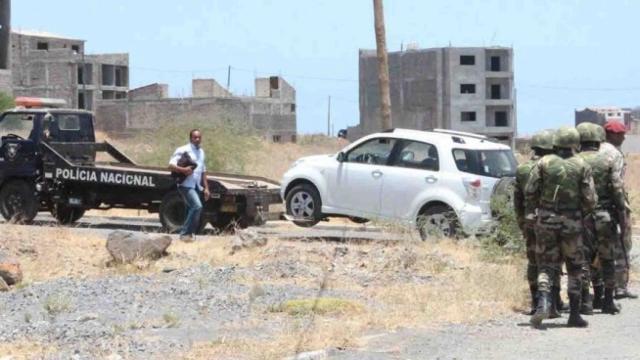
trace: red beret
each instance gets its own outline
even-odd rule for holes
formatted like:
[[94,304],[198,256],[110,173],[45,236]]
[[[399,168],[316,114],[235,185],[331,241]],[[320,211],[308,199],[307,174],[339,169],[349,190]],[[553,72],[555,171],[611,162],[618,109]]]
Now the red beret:
[[605,123],[604,128],[607,132],[618,133],[624,133],[626,132],[626,128],[624,124],[618,121],[617,121],[610,120]]

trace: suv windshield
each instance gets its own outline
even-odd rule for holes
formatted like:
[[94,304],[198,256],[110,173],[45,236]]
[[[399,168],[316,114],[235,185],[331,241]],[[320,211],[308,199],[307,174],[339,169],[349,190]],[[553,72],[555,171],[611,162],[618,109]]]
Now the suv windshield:
[[513,154],[510,150],[482,150],[460,149],[453,149],[453,155],[457,168],[461,171],[478,175],[499,178],[507,176],[515,176],[517,164],[516,160]]
[[0,136],[6,136],[9,134],[14,134],[19,136],[25,139],[29,138],[33,125],[33,114],[17,114],[7,113],[4,117],[0,124]]

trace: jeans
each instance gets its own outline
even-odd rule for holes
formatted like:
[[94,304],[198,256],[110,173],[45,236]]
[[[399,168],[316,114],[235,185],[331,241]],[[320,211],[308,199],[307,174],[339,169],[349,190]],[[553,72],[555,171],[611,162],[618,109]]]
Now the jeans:
[[195,233],[198,227],[200,220],[200,216],[202,209],[202,203],[197,189],[184,187],[179,186],[178,189],[179,192],[185,202],[186,206],[186,218],[184,223],[180,231],[180,235],[190,235]]

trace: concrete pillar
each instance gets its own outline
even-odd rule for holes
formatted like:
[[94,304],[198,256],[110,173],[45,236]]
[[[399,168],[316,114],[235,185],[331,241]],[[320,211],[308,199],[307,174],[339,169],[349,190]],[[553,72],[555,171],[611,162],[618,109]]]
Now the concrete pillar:
[[0,69],[9,69],[10,52],[10,48],[11,8],[11,0],[0,0]]

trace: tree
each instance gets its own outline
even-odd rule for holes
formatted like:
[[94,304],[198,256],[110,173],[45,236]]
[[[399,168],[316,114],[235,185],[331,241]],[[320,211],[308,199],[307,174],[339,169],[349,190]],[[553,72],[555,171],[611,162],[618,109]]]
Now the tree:
[[15,106],[14,99],[10,96],[4,92],[0,92],[0,111],[3,111],[7,109],[11,108]]
[[383,8],[382,0],[373,0],[374,10],[374,22],[376,39],[376,43],[378,63],[378,73],[380,100],[382,123],[382,129],[392,129],[391,107],[389,81],[389,73],[385,28]]

